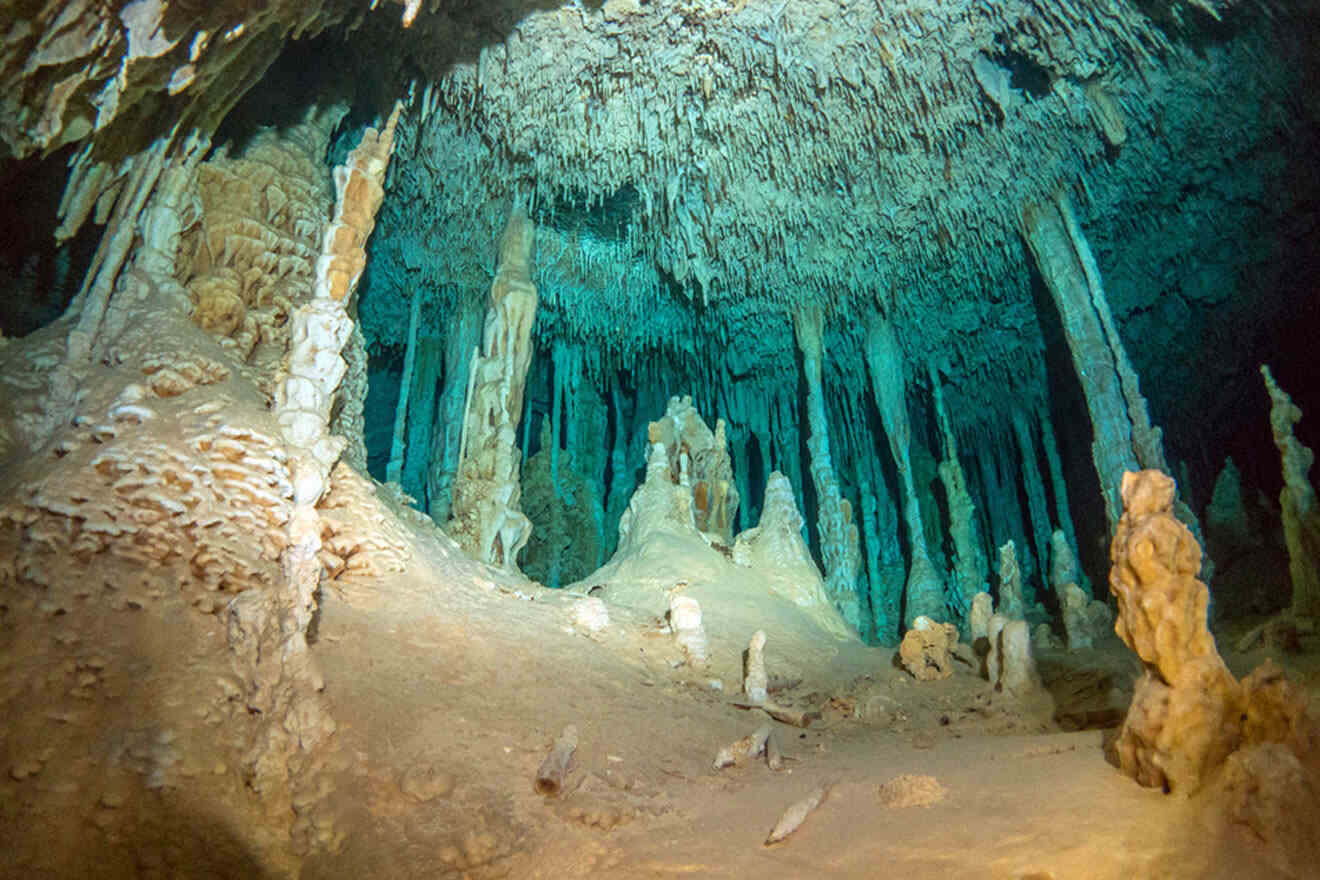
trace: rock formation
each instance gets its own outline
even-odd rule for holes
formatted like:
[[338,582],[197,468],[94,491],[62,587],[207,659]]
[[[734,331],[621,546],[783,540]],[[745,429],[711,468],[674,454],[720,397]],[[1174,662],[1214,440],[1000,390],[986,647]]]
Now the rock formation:
[[[1115,631],[1140,657],[1145,667],[1116,745],[1122,770],[1142,784],[1182,792],[1194,792],[1227,763],[1226,785],[1260,786],[1280,774],[1314,792],[1320,777],[1314,758],[1320,728],[1308,713],[1306,694],[1288,682],[1268,662],[1239,683],[1225,667],[1206,625],[1208,589],[1195,577],[1200,565],[1200,549],[1190,531],[1173,516],[1174,486],[1171,477],[1149,470],[1125,475],[1122,486],[1125,511],[1113,542],[1110,587],[1120,606]],[[1296,805],[1308,809],[1316,807],[1313,793]]]
[[1015,544],[1011,539],[999,548],[999,585],[998,608],[1001,614],[1010,619],[1024,619],[1026,611],[1023,595],[1021,572],[1016,557]]
[[847,633],[827,594],[824,583],[802,536],[803,520],[794,501],[792,489],[786,477],[774,471],[768,479],[761,516],[757,526],[742,532],[736,537],[732,558],[735,563],[762,572],[770,592],[788,599],[814,619],[825,629],[841,636]]
[[935,619],[945,616],[944,587],[931,561],[927,548],[921,510],[914,483],[910,448],[911,432],[907,415],[902,355],[892,323],[878,318],[868,331],[866,351],[873,393],[884,425],[890,448],[902,486],[904,523],[907,527],[911,556],[905,590],[904,619],[910,623],[921,615]]
[[599,507],[598,488],[575,469],[573,462],[560,462],[557,479],[552,479],[550,465],[552,441],[548,419],[542,425],[540,450],[527,461],[523,471],[521,504],[525,513],[534,524],[534,530],[525,548],[521,567],[528,576],[553,588],[582,579],[597,568],[601,551],[597,526],[592,513]]
[[1309,471],[1314,459],[1314,453],[1295,438],[1292,427],[1302,418],[1302,412],[1276,384],[1267,365],[1260,368],[1271,399],[1270,423],[1275,444],[1281,454],[1284,484],[1280,497],[1285,540],[1289,555],[1289,567],[1293,585],[1292,614],[1297,617],[1320,618],[1320,512],[1317,508],[1315,492],[1309,480]]
[[1241,743],[1241,715],[1245,707],[1239,686],[1222,662],[1207,627],[1208,589],[1195,577],[1200,567],[1200,549],[1190,531],[1173,516],[1174,480],[1155,470],[1125,474],[1121,487],[1125,509],[1112,544],[1110,588],[1118,603],[1117,633],[1145,664],[1117,745],[1123,771],[1146,786],[1162,786],[1171,790],[1193,790]]
[[1207,542],[1227,558],[1238,555],[1253,546],[1256,542],[1242,494],[1241,476],[1231,457],[1227,457],[1215,481],[1210,501],[1203,513]]
[[669,399],[664,417],[648,426],[647,443],[663,445],[666,459],[669,463],[671,481],[684,487],[690,495],[693,525],[710,540],[727,548],[732,545],[732,526],[739,503],[739,497],[734,482],[723,419],[717,421],[713,433],[693,406],[690,397]]
[[974,596],[985,590],[987,567],[974,503],[968,489],[966,476],[958,457],[957,443],[944,402],[939,372],[931,368],[931,378],[936,416],[944,444],[945,459],[939,463],[939,476],[944,486],[949,512],[949,531],[954,549],[953,577],[956,587],[950,590],[950,606],[965,626]]
[[459,467],[453,486],[452,515],[448,529],[468,554],[479,560],[516,572],[518,554],[528,539],[532,525],[520,509],[520,451],[517,445],[517,427],[522,415],[525,384],[532,353],[530,336],[537,305],[537,292],[530,275],[536,228],[520,209],[513,210],[499,243],[499,265],[491,289],[480,357],[473,360],[470,372]]
[[953,657],[959,642],[958,628],[955,624],[935,622],[925,617],[918,617],[905,635],[899,648],[900,660],[905,669],[919,681],[929,681],[947,678],[953,673]]
[[807,389],[807,413],[811,429],[807,444],[811,460],[810,469],[818,500],[821,550],[825,569],[827,592],[849,625],[860,631],[866,630],[857,583],[860,566],[859,534],[850,503],[841,498],[833,467],[821,375],[823,355],[823,317],[819,307],[807,307],[794,314],[795,333],[802,356]]

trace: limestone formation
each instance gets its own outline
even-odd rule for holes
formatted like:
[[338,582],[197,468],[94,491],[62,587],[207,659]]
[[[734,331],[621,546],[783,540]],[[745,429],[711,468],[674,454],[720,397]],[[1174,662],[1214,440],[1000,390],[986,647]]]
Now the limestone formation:
[[513,210],[499,243],[499,265],[490,292],[490,302],[484,329],[481,355],[472,360],[458,472],[453,487],[452,514],[448,529],[471,557],[516,572],[518,554],[529,538],[531,523],[521,511],[520,452],[517,445],[517,427],[522,415],[525,384],[532,353],[530,334],[539,296],[530,276],[536,229],[521,209]]
[[997,606],[1001,614],[1010,619],[1024,619],[1026,610],[1022,590],[1021,574],[1016,557],[1015,544],[1011,539],[999,548],[999,594]]
[[1069,582],[1058,592],[1061,614],[1069,648],[1073,649],[1093,647],[1097,639],[1103,638],[1113,625],[1113,614],[1105,603],[1091,598],[1075,583]]
[[919,681],[929,681],[947,678],[953,673],[953,653],[958,644],[959,638],[957,625],[947,623],[938,623],[925,617],[918,617],[904,637],[899,649],[899,657],[905,669]]
[[551,441],[549,420],[542,423],[541,449],[527,461],[523,470],[521,502],[524,512],[535,526],[523,553],[522,568],[529,577],[554,588],[585,578],[598,567],[601,552],[599,535],[593,512],[599,508],[598,488],[579,472],[572,461],[559,463],[557,478],[551,478]]
[[723,419],[716,420],[716,429],[712,431],[693,406],[690,397],[674,397],[669,400],[664,417],[648,425],[647,436],[648,444],[663,443],[673,482],[684,486],[691,493],[693,522],[697,529],[714,542],[726,547],[732,546],[732,528],[739,502],[738,493],[734,481]]
[[905,618],[910,623],[920,616],[936,618],[944,616],[944,587],[929,557],[920,506],[914,483],[911,450],[911,431],[907,414],[902,354],[892,323],[878,318],[869,329],[866,350],[872,389],[902,486],[904,522],[907,528],[911,554],[905,592],[906,601]]
[[766,673],[764,655],[766,636],[764,630],[758,630],[751,638],[746,653],[744,675],[744,693],[748,702],[757,705],[764,704],[767,699],[768,678]]
[[974,643],[979,640],[988,638],[989,626],[990,619],[993,615],[993,599],[989,593],[980,592],[973,597],[969,621],[969,626],[971,637]]
[[1037,264],[1060,312],[1067,341],[1090,413],[1093,431],[1092,453],[1111,527],[1122,513],[1118,487],[1124,472],[1138,466],[1167,469],[1159,430],[1150,424],[1145,401],[1137,388],[1137,379],[1115,328],[1094,256],[1073,212],[1071,199],[1061,190],[1052,201],[1029,206],[1024,213],[1026,235]]
[[[1264,790],[1274,781],[1319,791],[1320,769],[1313,759],[1320,741],[1320,727],[1309,713],[1305,691],[1289,683],[1269,661],[1239,683],[1224,665],[1206,625],[1207,587],[1195,577],[1200,565],[1200,549],[1189,529],[1173,516],[1174,486],[1171,478],[1155,470],[1125,474],[1122,489],[1126,509],[1112,544],[1110,586],[1120,605],[1115,631],[1140,657],[1145,667],[1115,747],[1123,770],[1143,785],[1193,793],[1223,768],[1220,794],[1242,788]],[[1228,797],[1230,810],[1242,810],[1241,793]],[[1315,793],[1295,803],[1300,809],[1313,809]],[[1259,815],[1239,817],[1257,824]]]
[[1075,554],[1064,532],[1060,528],[1052,532],[1050,543],[1051,547],[1048,584],[1058,594],[1068,584],[1079,583],[1080,569]]
[[1215,481],[1210,501],[1204,510],[1205,529],[1208,542],[1220,552],[1228,556],[1237,555],[1253,546],[1256,542],[1248,516],[1242,493],[1241,476],[1231,457],[1227,457]]
[[945,490],[949,514],[949,532],[954,548],[953,578],[955,582],[950,591],[950,606],[964,624],[971,611],[974,597],[985,589],[987,566],[974,504],[958,454],[957,443],[945,405],[940,376],[932,367],[931,378],[936,416],[943,440],[945,459],[939,463],[939,474]]
[[1289,568],[1293,586],[1292,614],[1297,617],[1320,618],[1320,511],[1317,507],[1315,492],[1309,480],[1309,471],[1314,459],[1314,453],[1295,438],[1292,427],[1303,417],[1301,411],[1275,382],[1267,366],[1261,365],[1261,372],[1271,399],[1270,423],[1274,441],[1281,455],[1284,484],[1280,497],[1285,541],[1289,555]]
[[736,564],[763,572],[766,585],[771,592],[787,599],[802,609],[828,631],[841,636],[849,633],[829,599],[820,573],[802,536],[803,521],[795,503],[791,486],[783,473],[772,472],[767,483],[760,520],[756,526],[739,533],[735,541],[732,557]]
[[669,624],[676,643],[690,664],[696,665],[704,664],[709,656],[708,642],[702,619],[700,604],[691,596],[675,595],[670,598],[669,609]]
[[575,630],[591,634],[595,634],[604,630],[609,624],[609,617],[608,610],[603,600],[595,597],[588,597],[575,602],[570,610],[571,621]]
[[807,443],[811,461],[810,469],[818,500],[821,550],[825,569],[827,593],[849,625],[863,633],[866,629],[862,616],[862,606],[857,584],[860,565],[859,534],[850,503],[841,497],[832,462],[822,379],[824,320],[820,308],[812,306],[798,311],[794,316],[795,333],[802,356],[807,389],[807,411],[811,430]]
[[[185,236],[181,248],[190,270],[185,280],[193,306],[192,320],[251,367],[260,382],[271,382],[289,351],[292,313],[312,300],[317,260],[333,194],[322,160],[333,130],[347,110],[343,106],[325,110],[313,107],[298,123],[281,130],[262,129],[238,156],[227,148],[198,167],[198,223]],[[274,387],[263,389],[274,396]]]
[[1117,745],[1123,771],[1145,785],[1192,791],[1241,743],[1241,716],[1245,705],[1237,683],[1222,662],[1206,623],[1208,589],[1195,577],[1200,565],[1200,549],[1190,531],[1173,516],[1174,480],[1155,470],[1126,474],[1121,485],[1125,510],[1114,538],[1111,554],[1110,590],[1119,602],[1115,631],[1142,660],[1145,670],[1139,681]]

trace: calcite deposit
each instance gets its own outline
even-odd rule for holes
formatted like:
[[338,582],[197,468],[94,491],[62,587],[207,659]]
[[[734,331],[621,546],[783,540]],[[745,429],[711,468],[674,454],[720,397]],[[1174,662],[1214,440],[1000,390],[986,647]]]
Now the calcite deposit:
[[472,359],[458,468],[454,483],[449,531],[471,556],[511,571],[517,570],[517,555],[528,539],[532,525],[520,508],[520,451],[516,442],[526,378],[532,355],[530,335],[537,304],[537,292],[530,275],[536,228],[521,209],[512,211],[499,245],[499,266],[492,285],[480,356]]
[[1274,380],[1268,366],[1262,365],[1260,369],[1271,399],[1270,422],[1274,442],[1281,455],[1284,485],[1280,493],[1280,504],[1293,590],[1291,611],[1297,617],[1320,618],[1320,511],[1317,507],[1315,491],[1309,480],[1309,471],[1314,459],[1313,451],[1299,442],[1294,435],[1294,427],[1302,417],[1302,412]]
[[1197,790],[1233,755],[1234,774],[1265,760],[1257,769],[1264,770],[1270,760],[1249,757],[1249,750],[1267,743],[1282,743],[1300,760],[1309,762],[1317,730],[1307,711],[1306,696],[1267,664],[1239,683],[1224,665],[1206,625],[1207,589],[1197,578],[1200,550],[1189,530],[1172,516],[1174,481],[1156,470],[1125,474],[1123,485],[1125,512],[1114,540],[1111,589],[1119,602],[1118,633],[1146,665],[1116,747],[1124,771],[1143,784],[1184,792]]

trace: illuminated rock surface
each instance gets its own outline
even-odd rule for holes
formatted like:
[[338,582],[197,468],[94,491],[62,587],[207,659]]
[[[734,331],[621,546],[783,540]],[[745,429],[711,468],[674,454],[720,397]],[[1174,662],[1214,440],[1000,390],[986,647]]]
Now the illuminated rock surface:
[[[31,0],[5,9],[0,69],[0,712],[0,848],[17,876],[590,877],[828,875],[1109,877],[1304,876],[1316,865],[1315,587],[1309,412],[1315,399],[1314,266],[1320,264],[1316,12],[1300,0],[949,4],[856,2],[275,0],[262,4]],[[1141,657],[1134,699],[1132,654],[1103,632],[1110,610],[1096,595],[1113,527],[1120,632]],[[1155,479],[1119,522],[1122,472],[1140,466],[1179,473],[1178,502]],[[1192,799],[1148,797],[1103,761],[1101,729],[1119,726],[1123,769]],[[1192,507],[1203,511],[1221,570],[1197,572]],[[711,755],[749,734],[765,758],[711,771]],[[988,562],[1005,546],[995,615]],[[1217,468],[1230,454],[1240,470],[1212,493]]]

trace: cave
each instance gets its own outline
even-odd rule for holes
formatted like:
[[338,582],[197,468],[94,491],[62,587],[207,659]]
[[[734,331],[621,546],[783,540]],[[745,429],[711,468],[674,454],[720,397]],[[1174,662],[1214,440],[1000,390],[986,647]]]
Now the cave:
[[1320,425],[1320,14],[1305,0],[1084,0],[941,4],[922,0],[270,0],[264,4],[30,0],[7,11],[0,118],[0,641],[0,837],[7,877],[876,877],[1171,877],[1320,877],[1320,514],[1309,474]]

